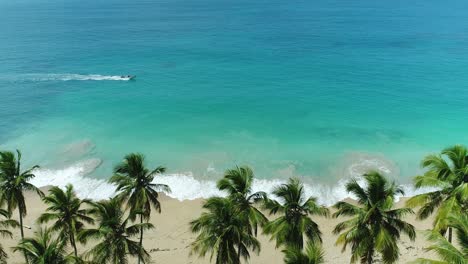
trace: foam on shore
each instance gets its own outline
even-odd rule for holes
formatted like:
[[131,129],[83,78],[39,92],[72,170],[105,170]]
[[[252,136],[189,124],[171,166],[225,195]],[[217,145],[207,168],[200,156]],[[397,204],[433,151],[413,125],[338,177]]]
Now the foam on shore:
[[[82,198],[88,198],[96,200],[105,199],[111,197],[115,194],[115,186],[102,179],[96,179],[86,176],[101,164],[101,160],[97,159],[90,159],[66,168],[57,170],[45,169],[40,169],[34,172],[36,176],[31,182],[37,186],[42,187],[52,185],[64,188],[68,183],[73,184],[78,196]],[[200,180],[189,173],[185,174],[178,174],[160,175],[155,178],[155,183],[167,184],[171,188],[172,192],[166,195],[179,200],[191,200],[199,198],[206,198],[217,195],[222,196],[225,194],[216,188],[216,182],[209,180]],[[305,191],[307,196],[312,196],[317,197],[319,203],[328,206],[346,198],[355,198],[346,193],[345,186],[346,179],[342,179],[332,186],[320,183],[305,183]],[[286,180],[274,179],[255,179],[253,185],[253,191],[265,191],[270,195],[275,186],[286,182]],[[410,185],[402,185],[405,192],[405,196],[411,196],[429,191],[428,189],[420,189],[416,190]]]

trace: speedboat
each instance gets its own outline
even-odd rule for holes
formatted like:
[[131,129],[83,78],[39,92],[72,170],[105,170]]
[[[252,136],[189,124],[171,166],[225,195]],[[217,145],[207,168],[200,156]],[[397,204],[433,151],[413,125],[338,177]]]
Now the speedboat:
[[132,80],[136,78],[136,75],[127,75],[125,76],[120,76],[121,79],[126,80]]

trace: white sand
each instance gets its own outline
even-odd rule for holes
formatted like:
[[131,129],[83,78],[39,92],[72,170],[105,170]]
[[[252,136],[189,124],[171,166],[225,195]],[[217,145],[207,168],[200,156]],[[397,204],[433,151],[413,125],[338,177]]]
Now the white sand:
[[[190,245],[196,236],[190,232],[188,223],[199,216],[202,210],[201,206],[203,201],[200,199],[182,202],[162,195],[161,199],[162,207],[162,214],[153,213],[151,220],[156,228],[145,233],[144,238],[144,246],[149,251],[154,263],[182,264],[195,263],[210,263],[209,256],[200,259],[197,255],[190,256]],[[335,246],[336,236],[332,234],[333,227],[344,219],[312,217],[318,224],[323,234],[323,241],[326,263],[349,263],[350,251],[341,252],[341,246]],[[405,263],[420,257],[434,257],[433,254],[425,252],[423,248],[428,245],[420,231],[430,229],[432,219],[421,221],[416,221],[414,216],[410,216],[406,220],[415,225],[417,232],[417,240],[413,243],[405,236],[400,243],[400,258],[399,263]],[[266,235],[260,235],[261,251],[258,257],[254,252],[249,263],[283,263],[283,256],[280,249],[275,249],[275,244]],[[27,193],[28,214],[24,222],[26,226],[31,226],[32,230],[25,229],[25,236],[32,236],[33,231],[37,226],[35,222],[39,215],[44,212],[46,207],[35,194]],[[13,230],[14,234],[13,239],[5,238],[1,239],[3,246],[8,249],[9,258],[8,263],[25,263],[22,254],[14,253],[9,249],[16,244],[20,237],[19,229]],[[80,245],[79,252],[81,253],[89,247]],[[405,198],[398,202],[398,206],[403,206]],[[137,262],[132,258],[131,263]]]

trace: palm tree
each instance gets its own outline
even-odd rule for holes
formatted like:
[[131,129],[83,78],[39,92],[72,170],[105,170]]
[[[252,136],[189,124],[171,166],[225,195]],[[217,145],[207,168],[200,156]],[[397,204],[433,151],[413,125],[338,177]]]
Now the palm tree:
[[51,230],[46,228],[47,229],[41,229],[37,232],[35,232],[35,236],[32,238],[27,238],[23,239],[19,242],[18,246],[14,247],[14,251],[23,251],[29,263],[34,264],[43,264],[48,263],[61,264],[72,263],[73,257],[66,254],[66,244],[65,240],[58,238],[54,238]]
[[265,208],[270,210],[270,214],[276,214],[280,212],[281,216],[270,222],[265,225],[264,232],[272,236],[276,241],[277,248],[282,245],[293,248],[302,249],[304,244],[304,235],[310,240],[316,242],[321,242],[321,233],[318,226],[310,217],[312,215],[329,216],[329,211],[326,207],[318,205],[314,197],[305,198],[304,185],[298,179],[290,178],[288,183],[278,186],[273,190],[273,194],[281,201],[269,200],[265,203]]
[[21,238],[24,239],[23,217],[27,215],[27,209],[24,194],[25,191],[35,191],[41,198],[44,194],[39,189],[29,182],[34,177],[33,170],[40,167],[36,165],[25,171],[21,172],[21,152],[16,149],[17,156],[13,153],[8,151],[0,152],[0,205],[7,204],[7,210],[11,213],[18,207]]
[[[167,193],[170,192],[170,188],[166,185],[153,183],[154,177],[158,174],[165,173],[165,168],[160,166],[151,171],[145,167],[143,154],[132,153],[125,156],[123,161],[115,167],[114,171],[115,175],[110,178],[109,182],[117,185],[118,197],[125,201],[130,209],[130,219],[135,222],[136,215],[140,215],[140,224],[143,224],[144,220],[148,221],[151,214],[151,207],[154,207],[158,213],[161,213],[161,205],[158,199],[158,192],[162,191]],[[144,225],[141,225],[139,246],[143,248],[143,233]],[[141,259],[137,261],[140,263]]]
[[150,257],[147,251],[137,242],[130,239],[138,234],[141,229],[146,230],[154,227],[149,223],[144,223],[129,225],[129,217],[125,218],[124,210],[122,210],[122,203],[121,199],[114,198],[95,203],[94,208],[90,211],[95,217],[97,224],[96,228],[82,230],[78,235],[78,239],[83,243],[87,243],[91,239],[100,240],[90,251],[85,254],[88,257],[92,257],[93,262],[100,263],[110,263],[119,264],[128,262],[128,255],[142,259],[144,262],[148,262]]
[[445,235],[448,229],[448,241],[452,242],[452,230],[448,225],[448,215],[455,214],[468,210],[468,152],[466,147],[458,145],[442,150],[441,155],[430,155],[424,158],[422,162],[422,167],[429,169],[425,174],[414,178],[414,184],[416,188],[431,187],[436,187],[435,191],[414,196],[407,201],[407,206],[414,207],[421,206],[417,214],[417,219],[426,219],[437,209],[433,224],[433,230]]
[[401,233],[408,235],[411,240],[415,239],[415,231],[414,226],[400,219],[403,217],[414,212],[409,208],[405,208],[393,209],[396,194],[404,194],[403,190],[393,182],[389,182],[384,176],[377,172],[371,172],[364,175],[365,184],[365,188],[361,187],[356,179],[351,179],[346,185],[346,190],[357,197],[357,205],[342,201],[333,205],[338,211],[332,216],[337,217],[342,216],[351,217],[350,219],[338,224],[333,231],[334,234],[340,234],[335,244],[343,244],[343,252],[349,243],[351,246],[351,263],[355,263],[359,260],[363,263],[372,263],[376,252],[381,254],[384,263],[395,263],[398,259],[399,255],[399,251],[397,243]]
[[[19,226],[18,222],[12,219],[10,219],[11,215],[7,210],[1,209],[0,210],[0,217],[5,218],[4,220],[0,220],[0,235],[3,237],[8,237],[12,238],[12,233],[6,228],[14,228],[18,226]],[[0,245],[0,264],[6,264],[7,254],[1,244]]]
[[260,244],[256,238],[250,233],[246,231],[243,220],[239,215],[238,207],[230,199],[218,197],[211,197],[204,203],[203,208],[208,211],[203,213],[199,218],[190,223],[192,233],[198,233],[197,239],[192,244],[192,252],[197,252],[201,257],[205,256],[207,252],[211,252],[210,261],[216,254],[216,264],[239,264],[242,256],[246,261],[250,257],[249,250],[250,249],[258,253],[260,250]]
[[38,220],[39,223],[45,223],[51,221],[55,221],[51,228],[52,231],[58,231],[60,235],[65,241],[69,241],[74,250],[74,256],[78,258],[78,254],[76,244],[76,237],[79,231],[83,230],[84,223],[93,224],[94,220],[88,216],[88,210],[81,208],[84,203],[91,204],[90,200],[85,199],[81,201],[74,192],[73,187],[70,183],[67,187],[65,191],[57,187],[52,187],[49,191],[49,195],[43,198],[44,202],[49,205],[46,212],[41,215]]
[[285,256],[284,260],[285,264],[320,264],[325,263],[324,258],[324,252],[322,248],[320,243],[314,243],[313,241],[309,241],[306,247],[304,252],[298,248],[290,247],[283,250]]
[[466,213],[459,215],[452,215],[448,217],[448,226],[452,227],[456,232],[458,245],[460,246],[462,250],[460,250],[446,240],[440,233],[435,231],[431,231],[427,232],[427,236],[429,240],[435,243],[426,249],[428,251],[433,251],[437,253],[441,260],[433,260],[421,258],[411,263],[414,264],[464,264],[468,263],[468,216]]
[[266,192],[258,192],[252,193],[253,172],[248,166],[243,166],[242,167],[238,167],[226,171],[224,176],[225,177],[218,181],[217,186],[220,190],[227,191],[229,197],[239,208],[240,213],[245,222],[244,226],[248,227],[249,231],[253,229],[253,233],[257,236],[257,229],[259,225],[263,226],[268,220],[254,205],[266,199]]

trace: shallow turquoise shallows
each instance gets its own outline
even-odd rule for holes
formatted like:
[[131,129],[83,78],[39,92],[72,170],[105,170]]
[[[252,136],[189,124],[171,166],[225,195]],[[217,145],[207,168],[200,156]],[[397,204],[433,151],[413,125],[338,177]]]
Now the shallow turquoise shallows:
[[[104,179],[111,175],[111,169],[127,152],[143,152],[151,165],[166,165],[171,173],[192,173],[196,179],[214,180],[227,168],[235,165],[250,164],[261,179],[283,179],[290,176],[301,176],[310,181],[331,182],[366,168],[377,168],[397,176],[402,183],[420,171],[419,163],[423,156],[453,144],[468,144],[468,1],[394,0],[325,1],[243,0],[70,0],[2,0],[0,4],[0,149],[21,148],[26,164],[38,163],[51,170],[64,169],[86,160],[97,160],[88,177]],[[134,81],[121,80],[119,75],[137,75]]]

